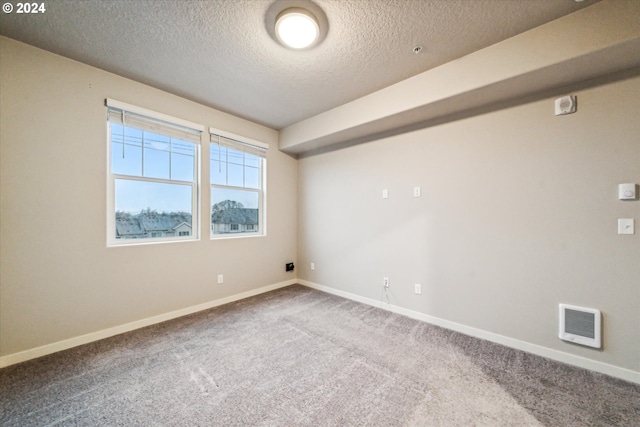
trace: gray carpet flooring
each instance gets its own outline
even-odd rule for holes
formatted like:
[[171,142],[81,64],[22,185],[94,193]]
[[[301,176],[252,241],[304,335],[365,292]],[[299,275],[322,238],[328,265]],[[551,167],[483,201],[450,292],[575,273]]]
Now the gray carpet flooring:
[[2,369],[0,373],[0,426],[15,426],[564,426],[640,426],[640,386],[541,358],[318,291],[296,285]]

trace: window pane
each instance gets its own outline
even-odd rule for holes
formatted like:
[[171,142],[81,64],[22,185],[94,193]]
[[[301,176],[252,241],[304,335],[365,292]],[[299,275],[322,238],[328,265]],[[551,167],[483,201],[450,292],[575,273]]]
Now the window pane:
[[245,167],[245,188],[251,188],[260,189],[260,176],[258,168],[250,167]]
[[134,132],[125,131],[124,126],[116,123],[110,123],[111,137],[111,169],[112,173],[136,176],[142,176],[142,158],[141,139],[136,138],[141,136],[141,132]]
[[243,166],[237,164],[229,163],[228,168],[227,185],[231,186],[242,187],[244,186],[244,170]]
[[257,191],[243,190],[235,190],[216,188],[211,188],[212,209],[211,214],[211,225],[213,234],[224,234],[250,232],[254,233],[259,231],[259,196]]
[[163,179],[170,179],[170,138],[167,136],[146,131],[144,133],[144,148],[143,173],[145,177],[149,177]]
[[249,154],[245,154],[245,164],[246,166],[255,167],[259,167],[260,163],[260,158]]
[[227,149],[224,147],[220,147],[216,144],[210,144],[210,184],[225,185],[227,184],[226,175],[227,177],[226,163]]
[[164,135],[158,134],[152,132],[144,131],[144,142],[145,148],[149,148],[157,150],[167,151],[171,151],[171,141],[170,137]]
[[141,130],[116,124],[112,124],[112,126],[118,126],[122,129],[121,132],[123,136],[124,140],[126,144],[138,146],[142,147],[142,141],[143,131]]
[[116,123],[110,123],[111,129],[112,151],[111,155],[112,173],[122,175],[126,175],[183,181],[194,181],[195,167],[196,147],[193,143],[155,133],[124,126]]
[[115,179],[115,203],[116,239],[163,238],[178,235],[188,236],[193,234],[192,213],[192,185],[169,184],[120,179]]
[[244,154],[241,152],[235,150],[229,149],[228,150],[227,157],[227,161],[234,164],[243,165],[244,163]]
[[227,160],[227,148],[223,147],[219,147],[217,144],[214,143],[210,145],[210,160],[212,161],[216,161],[221,160],[219,161],[226,162]]
[[174,153],[185,155],[193,157],[195,154],[195,144],[178,139],[171,139],[171,151]]
[[211,184],[226,185],[226,163],[222,163],[217,161],[212,161],[211,163],[210,170]]
[[194,181],[194,158],[195,157],[181,154],[171,153],[171,179],[181,181]]
[[136,176],[142,176],[142,151],[141,147],[118,143],[112,143],[112,148],[111,165],[112,173],[117,174]]
[[164,179],[170,179],[170,153],[168,152],[144,148],[144,167],[143,172],[145,177]]

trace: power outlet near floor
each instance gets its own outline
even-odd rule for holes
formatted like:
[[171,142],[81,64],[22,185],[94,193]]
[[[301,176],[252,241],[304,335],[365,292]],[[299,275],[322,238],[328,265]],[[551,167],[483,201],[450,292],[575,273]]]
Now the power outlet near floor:
[[422,294],[421,284],[414,284],[414,290],[415,294],[419,294],[418,295]]
[[223,284],[224,282],[224,278],[223,274],[218,274],[217,277],[217,283],[219,284]]
[[383,280],[383,284],[384,288],[389,288],[390,286],[390,281],[388,277],[384,277]]

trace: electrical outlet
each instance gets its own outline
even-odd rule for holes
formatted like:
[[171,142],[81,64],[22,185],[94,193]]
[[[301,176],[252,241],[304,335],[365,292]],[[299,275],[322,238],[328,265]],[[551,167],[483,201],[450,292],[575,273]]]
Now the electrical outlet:
[[316,263],[312,262],[310,264],[310,269],[313,271],[315,271],[315,264]]
[[384,277],[383,280],[383,284],[385,288],[389,288],[390,286],[390,281],[388,277]]
[[421,284],[415,284],[414,286],[414,290],[415,294],[420,294],[422,293],[421,288]]
[[224,279],[223,274],[218,274],[217,278],[217,282],[218,284],[222,284],[224,283]]

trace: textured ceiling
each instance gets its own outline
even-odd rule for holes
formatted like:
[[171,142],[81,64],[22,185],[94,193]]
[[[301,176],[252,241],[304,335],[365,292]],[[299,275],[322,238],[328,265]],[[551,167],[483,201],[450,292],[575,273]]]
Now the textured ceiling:
[[[279,129],[338,106],[592,4],[596,0],[588,0],[579,3],[572,0],[314,0],[325,12],[329,24],[328,33],[320,45],[308,51],[290,51],[279,45],[270,37],[264,20],[274,0],[151,1],[145,0],[110,1],[106,0],[47,0],[44,14],[0,14],[0,34],[4,35],[274,128]],[[299,4],[309,0],[275,0],[279,3]],[[416,44],[424,47],[417,56],[411,51]]]

